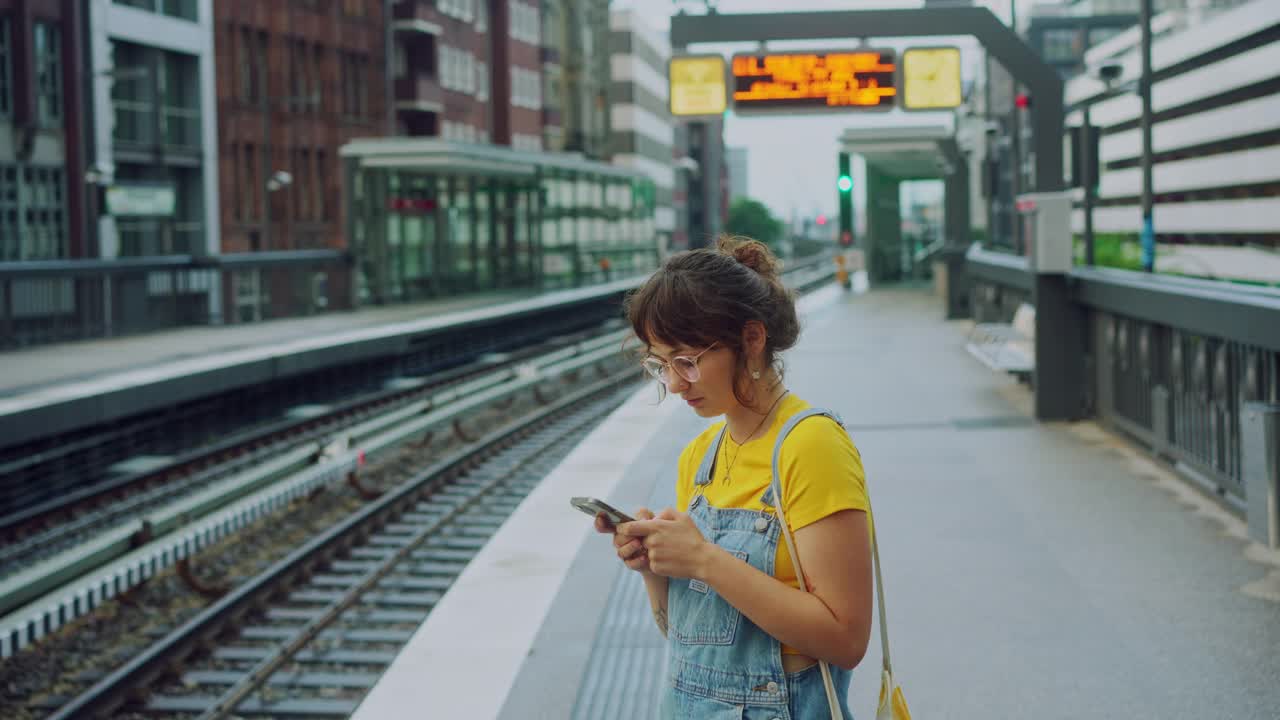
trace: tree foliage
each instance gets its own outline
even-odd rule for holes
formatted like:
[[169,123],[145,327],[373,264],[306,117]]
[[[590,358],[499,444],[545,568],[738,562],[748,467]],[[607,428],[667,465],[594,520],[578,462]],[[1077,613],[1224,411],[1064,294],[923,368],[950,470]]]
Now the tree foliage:
[[749,198],[738,198],[730,206],[725,230],[732,234],[746,236],[773,245],[783,239],[784,223],[773,216],[763,203]]

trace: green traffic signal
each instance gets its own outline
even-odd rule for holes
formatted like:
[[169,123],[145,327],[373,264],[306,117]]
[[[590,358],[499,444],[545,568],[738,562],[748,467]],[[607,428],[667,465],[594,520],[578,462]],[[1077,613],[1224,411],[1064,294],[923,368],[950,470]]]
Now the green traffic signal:
[[849,192],[853,186],[853,180],[849,175],[845,174],[840,176],[837,182],[837,186],[840,192]]

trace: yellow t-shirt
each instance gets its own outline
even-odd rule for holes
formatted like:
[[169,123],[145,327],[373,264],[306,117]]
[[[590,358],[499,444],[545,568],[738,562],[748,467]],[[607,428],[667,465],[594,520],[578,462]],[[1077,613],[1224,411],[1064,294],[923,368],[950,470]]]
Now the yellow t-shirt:
[[[792,533],[841,510],[869,510],[869,504],[860,454],[846,431],[830,418],[814,417],[799,423],[785,439],[779,461],[779,479],[784,497],[783,510]],[[790,393],[780,402],[778,411],[766,434],[739,446],[727,433],[717,456],[712,482],[701,491],[706,501],[716,508],[764,510],[761,496],[771,483],[773,450],[780,430],[789,418],[810,405]],[[705,454],[712,445],[724,422],[719,422],[710,427],[688,444],[680,456],[677,487],[677,509],[686,513],[694,494],[694,478]],[[774,576],[784,582],[800,588],[786,543],[780,539],[775,559]],[[784,645],[782,651],[788,654],[798,654],[796,650]],[[725,482],[727,468],[731,481]]]

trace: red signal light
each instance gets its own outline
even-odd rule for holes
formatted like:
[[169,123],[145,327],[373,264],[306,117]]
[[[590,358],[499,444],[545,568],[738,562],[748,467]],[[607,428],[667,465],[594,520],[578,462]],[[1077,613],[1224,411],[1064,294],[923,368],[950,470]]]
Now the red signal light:
[[824,226],[828,220],[825,215],[819,214],[816,219],[816,224],[820,226]]
[[1028,109],[1031,105],[1031,99],[1029,95],[1025,93],[1018,93],[1015,98],[1015,106],[1022,109]]

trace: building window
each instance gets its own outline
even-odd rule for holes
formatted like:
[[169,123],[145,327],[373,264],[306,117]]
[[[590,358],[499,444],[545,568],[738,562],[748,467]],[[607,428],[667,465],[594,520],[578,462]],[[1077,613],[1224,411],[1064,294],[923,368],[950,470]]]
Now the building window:
[[405,48],[402,44],[398,44],[394,47],[393,56],[393,77],[398,78],[402,78],[406,76],[408,63],[407,58],[407,52]]
[[1066,63],[1074,63],[1080,60],[1084,51],[1080,44],[1080,31],[1073,28],[1055,28],[1045,30],[1042,35],[1043,58],[1046,62],[1059,64]]
[[311,181],[310,164],[310,151],[305,149],[295,150],[295,166],[293,170],[293,183],[296,219],[303,221],[311,221],[311,202],[310,185]]
[[325,54],[323,46],[315,45],[313,53],[313,64],[310,75],[312,83],[311,92],[314,99],[312,105],[316,113],[323,112],[325,107],[324,102]]
[[0,116],[8,116],[12,111],[12,95],[11,60],[12,54],[10,36],[10,21],[8,16],[0,16]]
[[329,220],[330,210],[329,203],[326,203],[325,180],[328,176],[326,151],[320,150],[315,153],[316,168],[313,177],[314,200],[315,220],[323,222]]
[[342,107],[343,115],[349,118],[365,118],[369,112],[368,105],[369,82],[368,75],[369,62],[367,58],[361,55],[353,53],[339,52],[342,89]]
[[172,17],[193,21],[197,21],[198,17],[196,0],[114,0],[115,4],[128,6],[154,13],[163,14]]
[[266,92],[268,54],[269,50],[269,40],[266,33],[255,31],[249,28],[242,28],[237,49],[238,61],[238,70],[241,99],[249,103],[258,103],[263,100]]
[[0,164],[0,262],[21,260],[21,235],[19,231],[17,198],[18,200],[17,171],[16,166]]
[[482,102],[489,100],[489,89],[490,85],[489,70],[488,66],[486,62],[481,61],[476,63],[476,99]]
[[364,17],[366,11],[365,6],[365,0],[343,0],[343,11],[346,16],[359,18]]
[[241,199],[240,205],[243,211],[242,220],[251,221],[261,217],[258,208],[258,203],[266,185],[262,182],[257,170],[259,163],[258,151],[253,144],[246,144],[242,146],[244,160],[242,181],[237,189]]
[[166,147],[190,150],[197,150],[203,145],[199,90],[199,76],[198,59],[194,56],[175,52],[157,51],[160,55],[158,85],[160,100],[160,133]]
[[60,39],[59,28],[54,24],[37,21],[34,25],[34,52],[37,118],[40,125],[46,127],[56,126],[61,122],[62,110]]
[[152,50],[143,46],[117,40],[112,43],[112,63],[115,68],[139,75],[113,82],[111,88],[112,111],[114,115],[113,138],[119,145],[149,146],[155,143],[155,112]]
[[242,175],[243,171],[240,147],[237,143],[231,143],[226,149],[227,156],[224,156],[231,169],[230,175],[233,188],[238,189],[234,192],[223,195],[230,195],[232,219],[240,222],[244,217],[241,194],[238,190],[244,183]]
[[307,96],[308,90],[308,84],[306,73],[307,46],[304,41],[297,39],[289,40],[290,80],[290,93],[296,103]]
[[475,24],[477,32],[484,33],[488,31],[488,23],[487,0],[480,0],[476,6],[476,20]]
[[65,180],[63,168],[58,167],[31,166],[20,169],[10,165],[0,165],[0,261],[45,260],[65,257]]
[[241,100],[248,101],[253,100],[254,90],[254,72],[252,55],[253,39],[252,31],[247,28],[241,28],[236,44],[237,74],[239,82],[239,95]]

